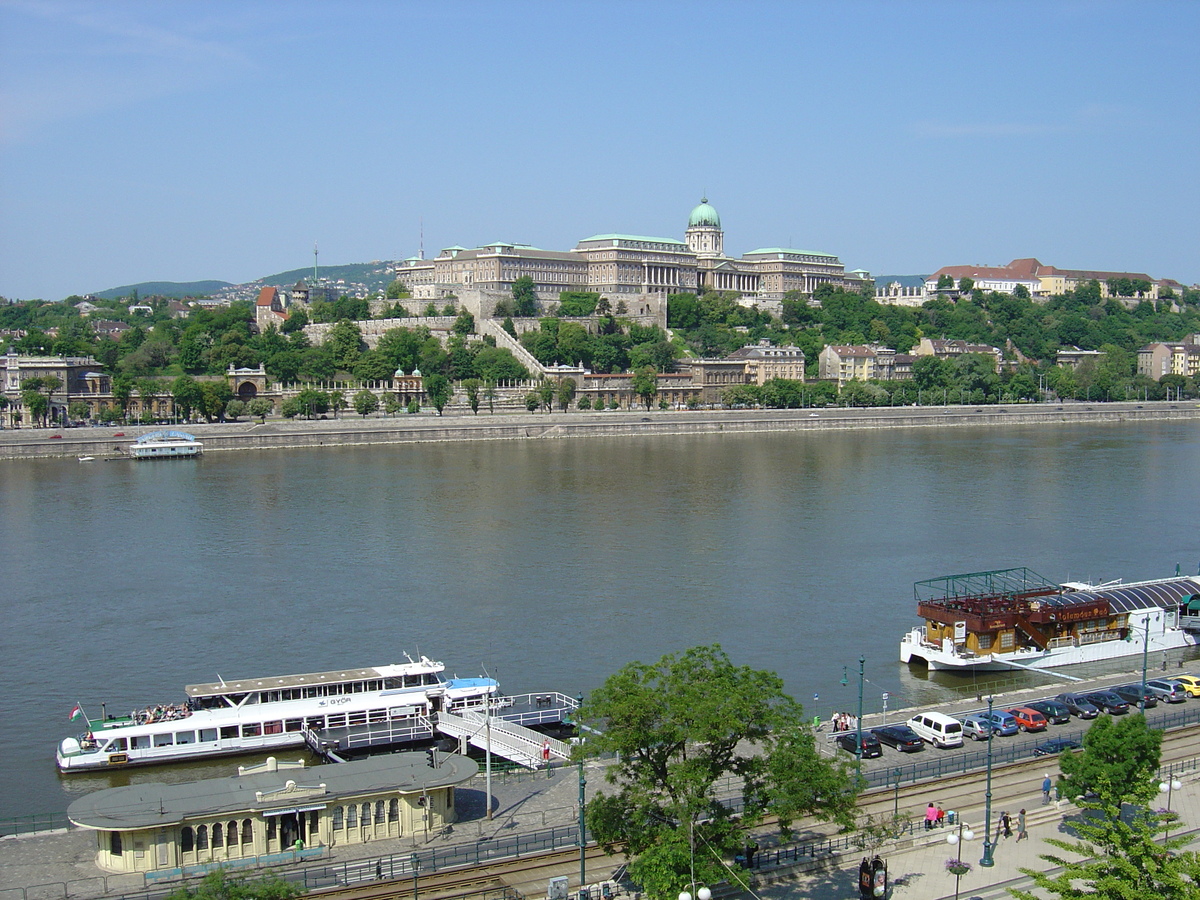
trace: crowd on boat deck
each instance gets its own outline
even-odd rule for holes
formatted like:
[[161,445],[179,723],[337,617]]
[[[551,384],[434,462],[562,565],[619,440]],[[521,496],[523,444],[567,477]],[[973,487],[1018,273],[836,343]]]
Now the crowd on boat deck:
[[191,715],[190,704],[186,703],[181,704],[159,705],[141,710],[135,710],[131,712],[131,718],[135,724],[151,724],[157,722],[183,719]]

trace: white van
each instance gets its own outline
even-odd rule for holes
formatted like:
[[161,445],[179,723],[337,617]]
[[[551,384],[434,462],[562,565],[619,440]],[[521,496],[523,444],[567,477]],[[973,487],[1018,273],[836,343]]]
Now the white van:
[[947,715],[936,712],[925,712],[912,717],[907,723],[921,738],[937,747],[944,748],[963,746],[963,730],[961,722]]

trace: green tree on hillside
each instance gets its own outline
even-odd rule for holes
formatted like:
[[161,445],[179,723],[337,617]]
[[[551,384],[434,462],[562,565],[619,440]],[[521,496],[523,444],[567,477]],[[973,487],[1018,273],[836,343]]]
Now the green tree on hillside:
[[425,377],[424,382],[425,393],[429,402],[437,411],[439,416],[443,415],[443,410],[453,395],[453,389],[448,379],[439,373],[435,373]]
[[538,311],[538,301],[534,282],[531,276],[522,276],[515,280],[512,286],[512,295],[514,303],[513,315],[517,317],[529,317],[536,316]]
[[645,366],[634,374],[631,380],[631,387],[634,393],[643,401],[648,411],[651,407],[652,402],[658,391],[657,374],[652,366]]

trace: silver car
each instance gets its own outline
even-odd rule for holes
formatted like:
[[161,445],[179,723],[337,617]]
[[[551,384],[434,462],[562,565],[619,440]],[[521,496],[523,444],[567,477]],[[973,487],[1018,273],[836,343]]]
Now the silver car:
[[1156,679],[1145,682],[1147,690],[1153,693],[1155,697],[1161,701],[1169,703],[1178,703],[1185,702],[1188,696],[1182,685],[1172,681]]
[[976,741],[986,740],[992,734],[995,729],[986,720],[982,715],[973,714],[965,716],[962,720],[962,731],[964,738],[969,737]]

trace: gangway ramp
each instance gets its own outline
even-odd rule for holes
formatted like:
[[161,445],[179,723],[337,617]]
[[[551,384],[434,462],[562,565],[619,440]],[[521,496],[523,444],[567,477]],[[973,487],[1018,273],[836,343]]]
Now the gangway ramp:
[[1006,659],[996,655],[992,655],[989,660],[994,663],[1003,665],[1012,668],[1031,672],[1037,674],[1073,682],[1083,682],[1083,678],[1071,675],[1051,669],[1043,668]]
[[540,733],[497,716],[489,716],[474,710],[461,710],[455,713],[441,712],[437,714],[436,727],[440,732],[460,740],[464,739],[473,746],[486,750],[490,746],[491,752],[531,769],[536,769],[544,764],[544,753],[548,749],[550,757],[564,760],[570,758],[571,748],[566,742],[548,737]]

